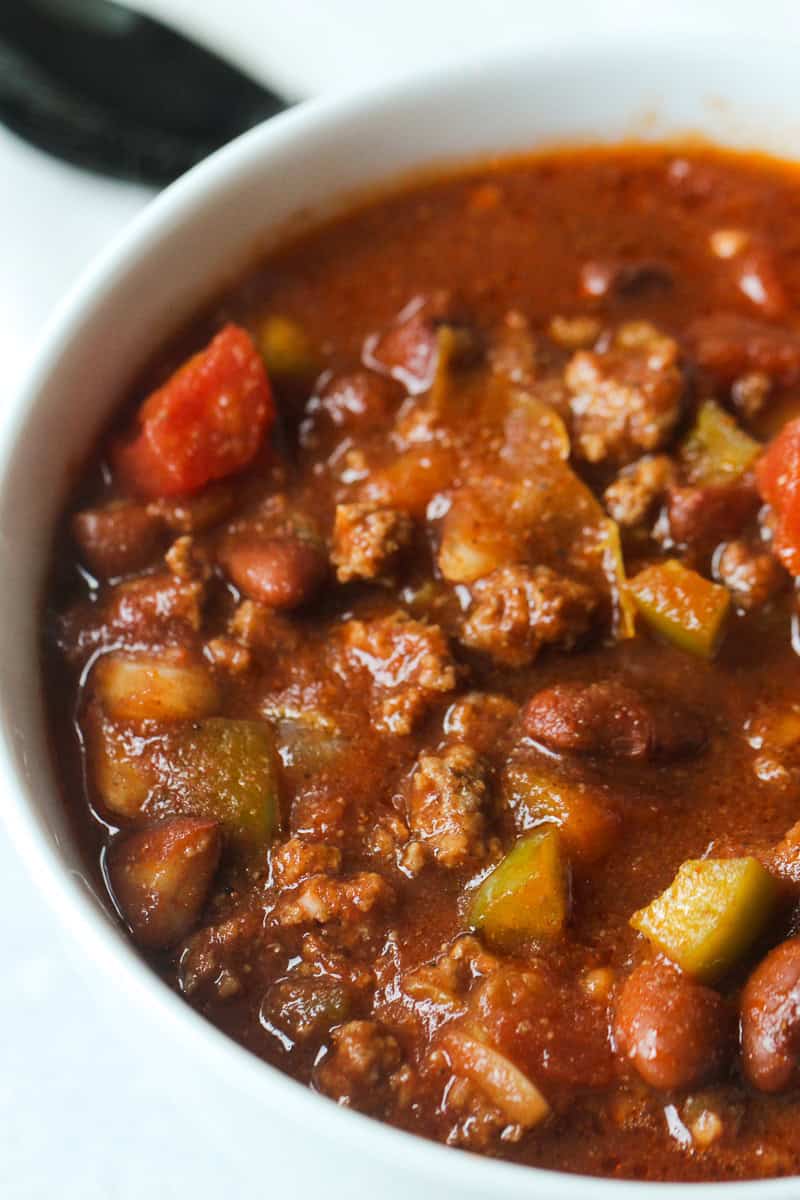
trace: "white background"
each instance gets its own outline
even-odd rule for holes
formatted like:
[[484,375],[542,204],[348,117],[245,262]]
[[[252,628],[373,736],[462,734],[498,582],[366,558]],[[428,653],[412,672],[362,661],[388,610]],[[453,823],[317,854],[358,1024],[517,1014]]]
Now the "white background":
[[[184,1196],[206,1200],[250,1194],[304,1197],[323,1188],[327,1200],[340,1195],[329,1164],[314,1162],[313,1130],[299,1130],[296,1142],[271,1136],[268,1113],[255,1114],[251,1129],[229,1129],[224,1095],[207,1095],[184,1056],[168,1062],[147,1053],[147,1022],[118,989],[72,949],[0,830],[0,928],[3,932],[0,995],[0,1195],[9,1200],[145,1200]],[[430,64],[458,52],[535,37],[552,28],[554,8],[562,27],[627,32],[643,20],[666,28],[733,27],[748,20],[754,5],[725,0],[668,5],[659,13],[639,0],[599,3],[484,0],[404,0],[403,5],[345,0],[158,0],[141,0],[141,7],[165,10],[295,95],[372,80],[420,62]],[[18,381],[45,317],[88,260],[149,199],[146,189],[104,180],[56,162],[22,144],[0,127],[0,375],[6,396]],[[800,8],[769,0],[758,5],[758,25],[800,32]],[[295,1152],[303,1166],[300,1175],[290,1167]]]

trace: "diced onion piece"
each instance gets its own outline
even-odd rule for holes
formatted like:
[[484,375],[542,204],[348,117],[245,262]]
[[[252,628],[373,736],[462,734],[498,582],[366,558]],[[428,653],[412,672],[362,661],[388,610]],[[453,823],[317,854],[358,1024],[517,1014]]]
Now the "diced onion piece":
[[482,1091],[510,1121],[526,1129],[530,1129],[542,1122],[550,1113],[550,1106],[535,1084],[506,1057],[484,1042],[462,1030],[450,1029],[445,1032],[443,1040],[455,1074],[465,1077]]
[[635,621],[636,605],[626,586],[626,575],[619,524],[610,518],[603,523],[601,537],[604,549],[604,569],[611,589],[614,611],[614,632],[618,640],[626,640],[635,636]]
[[653,630],[678,648],[704,658],[713,657],[720,643],[732,599],[726,588],[713,583],[676,560],[669,560],[644,569],[629,582],[628,588],[642,617]]
[[778,886],[759,861],[752,856],[735,859],[703,859],[684,862],[669,887],[648,906],[633,915],[629,923],[689,975],[706,982],[720,978],[747,951],[774,910]]
[[165,722],[205,717],[215,712],[220,707],[217,687],[209,670],[201,664],[172,662],[164,656],[116,652],[102,657],[95,670],[95,685],[105,711],[112,719],[124,721],[152,720]]

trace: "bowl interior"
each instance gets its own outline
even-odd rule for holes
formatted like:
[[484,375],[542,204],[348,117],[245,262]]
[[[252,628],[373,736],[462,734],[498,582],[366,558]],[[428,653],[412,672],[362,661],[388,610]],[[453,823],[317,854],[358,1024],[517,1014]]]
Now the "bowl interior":
[[[419,79],[362,97],[348,97],[303,106],[248,134],[185,177],[154,202],[82,280],[51,323],[23,391],[8,406],[0,433],[0,570],[4,584],[4,619],[0,627],[0,772],[11,831],[72,927],[99,954],[137,975],[138,987],[166,992],[145,970],[110,920],[101,899],[88,894],[78,854],[61,808],[42,721],[37,647],[40,591],[54,523],[70,480],[132,376],[155,347],[256,254],[283,236],[346,206],[354,197],[410,173],[491,155],[568,142],[674,139],[697,134],[722,144],[800,156],[800,84],[793,47],[742,39],[683,45],[680,40],[582,46],[579,38]],[[366,1141],[432,1176],[446,1158],[446,1176],[466,1195],[480,1195],[490,1179],[505,1195],[530,1194],[533,1173],[446,1153],[370,1124]],[[575,1179],[547,1176],[547,1194],[574,1192]],[[291,1105],[324,1107],[306,1093]],[[597,1195],[619,1185],[598,1181],[590,1185]],[[788,1186],[775,1181],[774,1194]]]

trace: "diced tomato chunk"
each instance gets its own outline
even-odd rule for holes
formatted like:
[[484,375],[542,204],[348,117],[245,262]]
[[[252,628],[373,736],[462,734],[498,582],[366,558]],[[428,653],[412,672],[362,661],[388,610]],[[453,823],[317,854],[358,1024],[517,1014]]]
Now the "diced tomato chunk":
[[136,434],[116,448],[114,462],[122,481],[139,495],[153,498],[196,491],[210,482],[240,471],[252,461],[275,420],[275,409],[269,381],[260,355],[246,329],[228,323],[203,350],[192,357],[143,402],[138,414]]
[[800,417],[786,424],[756,465],[756,475],[760,495],[772,508],[776,517],[773,545],[774,552],[793,576],[800,576]]

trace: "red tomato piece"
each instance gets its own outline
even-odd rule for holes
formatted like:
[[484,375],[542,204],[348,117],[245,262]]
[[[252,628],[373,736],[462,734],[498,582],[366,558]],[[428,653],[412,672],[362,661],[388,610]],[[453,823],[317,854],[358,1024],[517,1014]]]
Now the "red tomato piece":
[[786,424],[756,465],[756,475],[760,495],[772,508],[776,517],[773,545],[774,553],[794,577],[800,575],[800,417]]
[[275,406],[262,359],[246,329],[228,323],[203,350],[192,357],[143,402],[137,417],[137,430],[133,437],[116,448],[114,463],[123,481],[139,494],[151,498],[196,491],[210,482],[238,472],[252,461],[275,421]]

